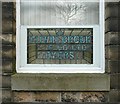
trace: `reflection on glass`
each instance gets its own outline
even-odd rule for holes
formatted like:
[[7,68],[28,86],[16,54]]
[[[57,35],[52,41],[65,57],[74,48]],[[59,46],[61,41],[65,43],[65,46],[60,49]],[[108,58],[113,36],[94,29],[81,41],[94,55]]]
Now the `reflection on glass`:
[[[40,25],[45,26],[45,25],[49,26],[58,25],[56,26],[65,25],[99,25],[99,3],[97,2],[81,2],[81,0],[47,0],[32,0],[34,1],[28,0],[21,0],[21,24],[24,25]],[[82,0],[83,1],[85,0]]]
[[93,29],[91,28],[31,28],[27,30],[27,63],[30,64],[93,64]]

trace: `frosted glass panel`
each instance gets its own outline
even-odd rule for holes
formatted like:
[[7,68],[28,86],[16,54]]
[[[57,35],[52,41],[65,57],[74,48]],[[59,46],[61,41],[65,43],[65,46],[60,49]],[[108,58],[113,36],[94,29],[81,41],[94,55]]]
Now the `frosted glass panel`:
[[94,25],[99,24],[99,2],[83,2],[75,0],[74,1],[60,0],[36,0],[32,1],[30,0],[24,1],[26,0],[21,0],[21,25],[38,25],[50,26],[71,25]]

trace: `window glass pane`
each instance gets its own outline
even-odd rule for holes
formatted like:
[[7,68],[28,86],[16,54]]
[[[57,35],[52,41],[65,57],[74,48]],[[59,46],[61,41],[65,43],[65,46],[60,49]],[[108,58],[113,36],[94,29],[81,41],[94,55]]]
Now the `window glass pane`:
[[[45,25],[49,26],[58,25],[56,26],[65,25],[94,25],[99,24],[99,2],[86,2],[86,0],[52,0],[32,0],[34,1],[28,0],[21,0],[21,25],[40,25],[45,26]],[[93,1],[97,1],[99,0],[95,0]]]
[[93,64],[93,28],[30,28],[28,29],[27,30],[27,54],[28,52],[27,59],[27,63],[30,64]]

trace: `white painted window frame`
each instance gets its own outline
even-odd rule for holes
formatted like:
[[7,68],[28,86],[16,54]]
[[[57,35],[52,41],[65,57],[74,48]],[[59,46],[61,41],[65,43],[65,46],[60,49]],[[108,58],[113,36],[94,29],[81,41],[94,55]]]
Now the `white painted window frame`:
[[[105,71],[105,62],[104,38],[104,0],[100,0],[99,17],[99,28],[98,25],[90,26],[55,26],[25,26],[27,25],[23,26],[20,23],[20,0],[17,0],[16,5],[16,35],[17,33],[16,40],[16,67],[17,73],[104,73]],[[27,64],[27,28],[93,28],[93,57],[93,64]],[[21,35],[24,34],[24,36]],[[94,35],[94,34],[98,34],[96,35]]]

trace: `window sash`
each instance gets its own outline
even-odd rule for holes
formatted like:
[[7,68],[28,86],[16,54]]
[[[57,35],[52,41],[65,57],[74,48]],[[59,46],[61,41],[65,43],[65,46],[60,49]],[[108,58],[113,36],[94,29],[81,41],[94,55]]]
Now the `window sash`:
[[[18,0],[17,5],[16,3],[17,21],[17,41],[16,50],[17,48],[16,55],[16,64],[17,72],[20,73],[104,73],[104,61],[105,63],[104,54],[104,2],[105,1],[101,0],[100,1],[99,16],[100,14],[99,21],[100,25],[86,26],[49,26],[21,26],[20,21],[20,0]],[[40,64],[27,64],[27,28],[42,28],[40,27],[44,28],[48,28],[46,27],[53,28],[71,28],[69,27],[76,28],[93,28],[93,57],[93,64],[74,64],[68,64],[64,65],[60,64]],[[24,34],[24,36],[21,35]],[[96,35],[94,35],[94,34],[98,34]]]

